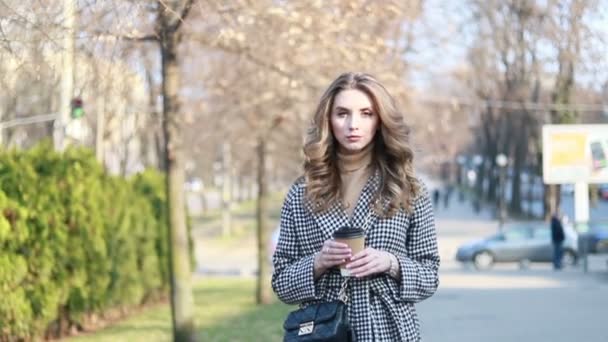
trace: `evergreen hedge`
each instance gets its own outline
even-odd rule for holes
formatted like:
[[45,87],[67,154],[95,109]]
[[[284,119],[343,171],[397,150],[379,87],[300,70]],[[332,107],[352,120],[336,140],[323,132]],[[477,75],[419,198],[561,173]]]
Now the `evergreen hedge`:
[[97,162],[93,154],[85,149],[69,149],[62,153],[55,152],[49,144],[42,144],[28,151],[0,151],[0,341],[27,340],[63,334],[68,329],[80,326],[89,315],[102,313],[109,309],[123,308],[137,305],[168,291],[169,277],[167,217],[163,175],[154,171],[147,171],[128,180],[107,174]]

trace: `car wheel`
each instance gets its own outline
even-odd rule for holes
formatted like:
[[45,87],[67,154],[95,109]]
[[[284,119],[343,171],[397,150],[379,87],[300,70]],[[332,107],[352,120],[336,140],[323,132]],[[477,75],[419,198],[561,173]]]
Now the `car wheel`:
[[519,267],[521,270],[525,270],[529,269],[531,262],[529,259],[523,259],[518,262]]
[[567,249],[568,250],[564,250],[562,257],[562,265],[567,267],[571,267],[576,266],[577,262],[577,256],[575,252],[571,250]]
[[493,266],[494,260],[494,256],[488,251],[481,251],[477,253],[476,253],[473,258],[473,262],[476,269],[481,270],[485,270],[489,269]]

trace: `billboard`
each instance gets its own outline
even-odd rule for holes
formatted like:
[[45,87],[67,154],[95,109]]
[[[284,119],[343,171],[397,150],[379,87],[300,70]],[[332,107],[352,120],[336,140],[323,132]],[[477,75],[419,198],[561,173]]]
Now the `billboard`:
[[597,125],[544,125],[542,130],[543,152],[543,179],[546,184],[581,183],[608,183],[608,125]]

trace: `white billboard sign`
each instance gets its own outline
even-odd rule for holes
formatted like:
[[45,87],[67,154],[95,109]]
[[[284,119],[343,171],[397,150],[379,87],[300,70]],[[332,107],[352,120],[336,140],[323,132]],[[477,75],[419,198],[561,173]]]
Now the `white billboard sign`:
[[581,183],[608,183],[608,125],[544,125],[542,130],[543,148],[543,179],[546,184]]

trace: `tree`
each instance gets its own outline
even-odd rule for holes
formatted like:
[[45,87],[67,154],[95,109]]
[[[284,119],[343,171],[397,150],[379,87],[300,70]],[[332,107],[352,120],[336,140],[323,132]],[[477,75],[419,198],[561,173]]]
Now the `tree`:
[[174,341],[196,341],[196,335],[194,323],[194,308],[191,279],[188,232],[186,224],[184,195],[183,191],[185,180],[185,158],[182,134],[184,122],[184,117],[180,110],[180,58],[178,49],[182,36],[181,26],[188,14],[193,4],[193,0],[158,1],[157,28],[156,34],[159,43],[162,63],[163,127],[166,142],[165,151],[165,156],[167,172],[167,185],[171,242],[172,293],[171,297],[174,333]]
[[[571,124],[577,122],[578,112],[567,108],[572,103],[575,87],[575,70],[581,59],[581,46],[588,29],[584,20],[585,13],[593,10],[597,3],[583,0],[556,0],[550,10],[552,20],[548,23],[547,36],[553,43],[555,49],[558,68],[553,89],[551,91],[551,97],[552,103],[565,108],[561,109],[552,108],[550,112],[551,123],[558,124]],[[560,205],[561,193],[560,185],[552,184],[545,186],[543,199],[545,219],[549,219],[552,213],[556,212]]]

